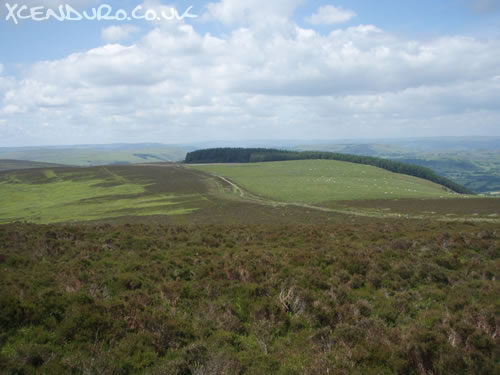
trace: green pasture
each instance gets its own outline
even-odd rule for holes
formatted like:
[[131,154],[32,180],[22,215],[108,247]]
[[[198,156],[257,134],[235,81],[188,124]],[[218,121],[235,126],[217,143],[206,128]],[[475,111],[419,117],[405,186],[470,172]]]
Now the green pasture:
[[450,192],[446,188],[428,181],[405,175],[393,173],[375,167],[336,161],[324,160],[306,160],[302,161],[292,161],[248,164],[237,164],[197,165],[192,168],[226,177],[255,194],[282,201],[315,203],[328,201],[347,200],[382,199],[417,198],[449,198],[460,196]]

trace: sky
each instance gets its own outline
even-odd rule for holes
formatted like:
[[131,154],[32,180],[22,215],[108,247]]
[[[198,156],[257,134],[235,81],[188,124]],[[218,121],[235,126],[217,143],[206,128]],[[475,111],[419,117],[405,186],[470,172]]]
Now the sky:
[[[0,147],[51,145],[157,142],[173,144],[221,140],[319,140],[451,136],[500,136],[500,0],[337,0],[264,0],[176,1],[20,0],[0,1]],[[85,19],[84,14],[92,15],[92,9],[111,10],[109,20]],[[57,19],[49,14],[61,16],[58,6],[63,6],[64,16],[70,9],[73,20]],[[152,15],[150,20],[138,19],[146,14]],[[117,20],[113,15],[125,15],[124,20]]]

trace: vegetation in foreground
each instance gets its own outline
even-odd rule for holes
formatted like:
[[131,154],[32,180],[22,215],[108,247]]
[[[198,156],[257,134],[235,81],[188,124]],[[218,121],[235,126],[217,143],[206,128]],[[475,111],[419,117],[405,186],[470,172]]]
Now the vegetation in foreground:
[[197,165],[196,169],[224,176],[229,178],[255,194],[283,201],[298,202],[311,202],[315,203],[338,200],[420,198],[449,198],[459,196],[439,185],[417,178],[401,174],[392,173],[382,169],[370,166],[330,160],[301,160],[297,161],[254,163],[249,164]]
[[3,373],[43,374],[312,374],[498,374],[499,346],[499,240],[496,226],[485,224],[437,224],[414,221],[403,222],[373,221],[360,226],[344,224],[328,226],[176,226],[146,225],[44,226],[16,224],[0,226],[0,367]]

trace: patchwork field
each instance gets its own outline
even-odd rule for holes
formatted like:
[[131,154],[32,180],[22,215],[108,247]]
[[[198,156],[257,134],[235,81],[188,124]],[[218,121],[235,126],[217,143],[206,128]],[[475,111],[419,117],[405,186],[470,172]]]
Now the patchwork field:
[[[123,223],[129,222],[186,224],[191,223],[243,223],[296,223],[340,222],[349,217],[372,217],[397,219],[409,213],[412,218],[444,220],[484,220],[497,223],[500,219],[500,199],[461,198],[430,182],[369,167],[333,161],[300,161],[244,165],[211,165],[188,167],[177,164],[153,164],[80,168],[71,167],[16,170],[0,172],[0,224],[22,221],[42,224],[93,221]],[[456,206],[465,208],[457,212]]]
[[233,165],[229,164],[207,165],[197,165],[192,168],[227,177],[252,193],[281,201],[311,203],[342,200],[418,198],[448,198],[460,196],[439,185],[420,179],[409,176],[393,173],[370,166],[327,160],[294,161],[244,164]]
[[202,177],[186,169],[173,167],[160,169],[156,167],[142,166],[115,167],[71,168],[25,170],[0,173],[0,223],[19,221],[26,221],[38,223],[45,223],[94,220],[125,216],[160,215],[176,215],[189,213],[203,206],[203,195],[207,190]]

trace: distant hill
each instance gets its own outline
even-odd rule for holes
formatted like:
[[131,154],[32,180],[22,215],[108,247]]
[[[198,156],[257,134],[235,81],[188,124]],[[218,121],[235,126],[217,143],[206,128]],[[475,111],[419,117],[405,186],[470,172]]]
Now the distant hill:
[[186,154],[186,149],[178,146],[174,146],[158,144],[114,144],[110,145],[88,145],[66,146],[40,147],[0,148],[0,159],[10,159],[52,163],[81,166],[94,166],[116,164],[114,165],[150,162],[170,162],[183,160]]
[[406,153],[415,152],[440,152],[459,151],[500,150],[500,137],[429,137],[425,138],[404,138],[382,139],[351,139],[323,141],[312,141],[299,143],[295,143],[294,149],[301,150],[340,151],[347,152],[347,149],[353,146],[360,146],[360,152],[366,153],[374,151],[379,155],[384,152],[393,152],[393,151]]
[[488,150],[500,150],[500,137],[493,137],[438,137],[426,138],[404,139],[390,140],[379,142],[383,144],[389,144],[414,151],[425,152],[448,151],[465,151]]
[[329,139],[316,140],[312,139],[308,140],[304,139],[280,139],[226,140],[199,142],[193,142],[189,144],[190,148],[188,150],[228,147],[263,148],[270,148],[303,150],[339,151],[346,147],[352,147],[353,151],[345,150],[341,152],[352,153],[358,153],[353,149],[357,146],[360,146],[360,152],[366,152],[365,146],[375,146],[373,151],[377,153],[382,152],[401,152],[405,153],[412,152],[440,152],[459,151],[500,150],[500,137],[489,136],[487,137],[481,136],[479,137],[434,137],[404,138],[346,139]]

